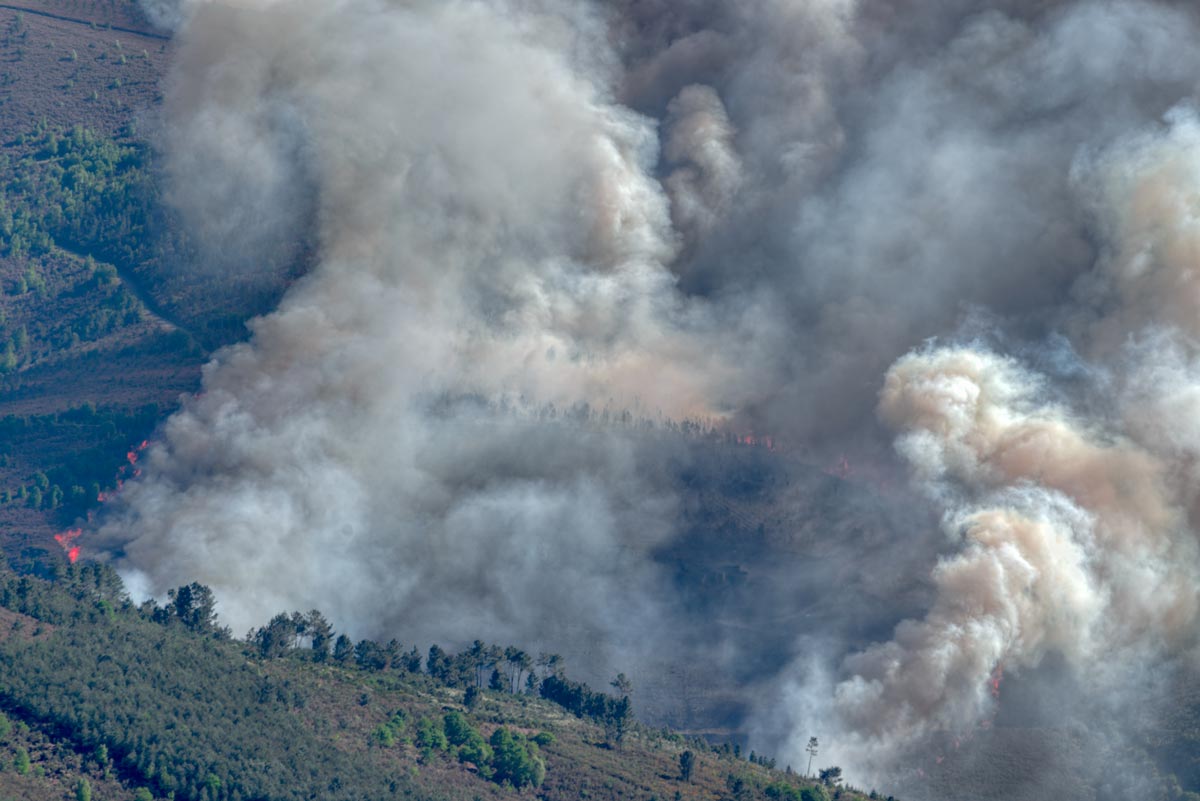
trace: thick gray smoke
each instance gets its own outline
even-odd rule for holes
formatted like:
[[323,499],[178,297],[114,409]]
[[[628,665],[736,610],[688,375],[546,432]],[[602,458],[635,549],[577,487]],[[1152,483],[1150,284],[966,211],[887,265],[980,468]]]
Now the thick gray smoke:
[[[195,229],[222,244],[266,252],[297,228],[296,210],[312,207],[321,264],[292,289],[277,312],[253,322],[253,342],[224,351],[205,371],[204,392],[170,420],[122,514],[106,530],[124,542],[123,562],[155,592],[189,574],[217,588],[224,618],[240,630],[262,620],[264,610],[316,605],[359,632],[379,634],[399,627],[421,638],[532,640],[531,634],[616,644],[656,611],[640,599],[654,583],[646,556],[670,530],[673,499],[635,458],[632,433],[600,436],[522,418],[550,405],[567,410],[586,402],[676,417],[708,412],[731,372],[706,345],[710,321],[676,292],[666,265],[678,245],[665,192],[651,176],[657,145],[651,121],[609,101],[593,75],[600,18],[582,10],[573,18],[478,4],[328,3],[323,0],[265,8],[200,7],[186,28],[167,110],[169,167],[177,207]],[[515,407],[508,418],[457,400],[465,396]],[[310,183],[316,196],[290,199]]]
[[[1200,377],[1200,225],[1200,123],[1194,110],[1200,19],[1188,3],[1099,1],[681,0],[670,2],[562,0],[200,0],[146,5],[156,22],[177,29],[177,63],[166,93],[163,142],[170,200],[216,262],[275,262],[311,241],[318,258],[273,313],[253,321],[251,341],[222,351],[205,370],[204,391],[171,418],[92,546],[111,552],[133,585],[150,595],[195,578],[216,588],[225,620],[241,631],[281,609],[318,607],[356,634],[453,643],[480,637],[587,653],[595,666],[754,660],[755,637],[730,633],[732,615],[751,629],[770,614],[775,638],[792,642],[752,679],[764,711],[750,725],[797,766],[811,733],[855,779],[887,782],[896,759],[928,741],[976,730],[996,714],[995,677],[1035,677],[1052,660],[1077,688],[1115,693],[1134,672],[1195,647]],[[690,607],[671,562],[690,542],[688,480],[708,457],[636,421],[692,418],[775,436],[816,460],[847,451],[884,476],[897,456],[912,476],[912,498],[941,517],[944,535],[907,518],[860,560],[855,597],[817,620],[780,613],[820,571],[773,577],[759,600],[725,610]],[[810,530],[783,514],[763,538],[783,553]],[[777,507],[803,502],[795,490],[765,489]]]

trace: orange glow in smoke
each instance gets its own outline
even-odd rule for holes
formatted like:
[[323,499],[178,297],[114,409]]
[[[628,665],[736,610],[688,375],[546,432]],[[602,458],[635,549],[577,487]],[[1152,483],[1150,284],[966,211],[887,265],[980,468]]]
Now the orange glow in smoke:
[[1000,687],[1003,677],[1003,665],[998,662],[989,679],[990,692],[993,698],[999,699],[1000,695]]
[[762,447],[772,451],[776,449],[776,441],[772,436],[768,435],[757,436],[753,434],[747,434],[736,436],[736,442],[740,445],[755,447]]

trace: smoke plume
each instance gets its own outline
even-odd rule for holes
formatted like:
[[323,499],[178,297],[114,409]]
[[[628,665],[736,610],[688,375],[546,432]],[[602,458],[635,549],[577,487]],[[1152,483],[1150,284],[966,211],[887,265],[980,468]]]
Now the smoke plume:
[[[1099,690],[1118,700],[1094,715],[1121,715],[1135,675],[1170,663],[1196,645],[1200,350],[1198,49],[1200,18],[1189,4],[1141,0],[642,2],[583,0],[162,0],[145,5],[155,21],[176,31],[176,64],[165,91],[161,142],[169,200],[214,265],[278,264],[311,247],[314,263],[273,312],[250,322],[250,340],[220,352],[205,369],[203,389],[165,423],[143,466],[86,547],[111,556],[138,592],[154,595],[193,579],[214,586],[224,619],[240,631],[282,609],[317,607],[357,635],[457,644],[479,637],[569,651],[596,673],[629,667],[644,680],[709,659],[753,717],[737,722],[796,766],[812,733],[854,780],[888,783],[900,761],[925,744],[978,731],[996,718],[998,677],[1034,688],[1053,667],[1082,696]],[[682,420],[783,443],[785,455],[733,457],[671,433]],[[845,454],[864,471],[844,494],[815,468]],[[697,565],[720,578],[722,604],[703,597],[690,578]]]

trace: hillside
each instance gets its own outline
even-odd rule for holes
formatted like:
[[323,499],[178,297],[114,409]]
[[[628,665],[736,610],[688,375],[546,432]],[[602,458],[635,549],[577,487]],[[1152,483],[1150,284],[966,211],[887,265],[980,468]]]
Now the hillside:
[[162,99],[159,84],[172,53],[169,38],[149,26],[134,1],[49,0],[0,4],[0,267],[0,423],[8,433],[0,449],[0,546],[14,561],[42,570],[60,555],[52,536],[71,525],[117,486],[129,450],[146,438],[185,393],[197,389],[200,366],[213,349],[245,336],[244,320],[269,308],[289,278],[279,274],[245,277],[196,269],[192,249],[160,202],[153,153],[140,130],[155,125],[155,109]]
[[[214,624],[200,588],[162,608],[129,604],[116,577],[102,566],[66,566],[54,582],[0,572],[0,704],[15,727],[0,722],[4,754],[0,793],[23,798],[62,798],[87,781],[95,798],[131,798],[144,787],[154,798],[221,799],[500,798],[532,794],[544,799],[856,799],[861,794],[804,780],[796,775],[678,735],[625,722],[615,699],[592,692],[542,667],[520,689],[474,689],[481,677],[497,670],[489,684],[508,669],[499,652],[408,658],[398,644],[331,645],[332,632],[300,634],[285,615],[263,628],[251,644],[234,641]],[[592,701],[575,711],[539,697],[531,688],[548,680],[577,689]],[[680,757],[687,750],[695,759],[687,781],[680,774]],[[603,722],[593,710],[600,699],[609,710]]]

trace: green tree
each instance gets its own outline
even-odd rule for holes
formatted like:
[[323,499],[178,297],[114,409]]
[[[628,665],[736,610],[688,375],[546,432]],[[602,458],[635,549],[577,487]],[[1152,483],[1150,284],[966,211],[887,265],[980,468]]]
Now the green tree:
[[397,671],[402,670],[403,651],[401,643],[397,639],[393,638],[386,643],[382,648],[384,657],[386,662],[386,669]]
[[485,778],[490,778],[492,774],[493,751],[479,732],[473,727],[461,713],[453,711],[443,717],[443,728],[448,742],[453,746],[460,762],[473,763]]
[[564,662],[563,658],[557,654],[543,652],[538,655],[536,663],[542,674],[542,678],[552,675],[558,675],[562,673]]
[[407,722],[407,714],[402,710],[398,710],[386,723],[382,724],[373,732],[372,739],[373,743],[385,747],[391,747],[402,738]]
[[307,631],[310,638],[311,648],[314,661],[323,662],[329,655],[330,647],[333,643],[333,629],[330,623],[319,610],[314,609],[309,612],[307,618]]
[[344,634],[340,634],[334,643],[333,658],[336,662],[344,664],[353,656],[354,649],[352,642],[348,636]]
[[632,721],[632,707],[627,695],[618,700],[605,699],[604,710],[601,720],[607,740],[620,746],[623,742]]
[[523,651],[513,646],[508,646],[504,652],[504,659],[508,667],[510,692],[517,693],[521,685],[521,680],[525,672],[531,669],[533,662],[532,658]]
[[203,634],[212,634],[221,632],[217,622],[215,597],[210,587],[194,582],[168,592],[169,602],[167,606],[168,612],[185,626],[193,631]]
[[443,728],[447,739],[450,744],[456,746],[464,744],[475,730],[471,726],[463,714],[457,711],[452,711],[443,716]]
[[819,779],[822,784],[831,787],[837,785],[842,779],[842,768],[835,766],[820,770],[819,775]]
[[827,792],[824,787],[818,785],[813,787],[802,789],[800,793],[801,801],[829,801],[829,797]]
[[363,670],[378,671],[383,670],[387,664],[387,655],[385,649],[373,640],[365,639],[355,645],[354,650],[355,663]]
[[17,749],[14,765],[15,770],[18,774],[23,776],[29,773],[31,765],[28,751],[23,747]]
[[441,722],[427,717],[418,721],[415,741],[417,746],[422,749],[426,757],[434,750],[443,751],[448,750],[449,744],[446,735],[442,728]]
[[[527,652],[521,651],[517,654],[516,669],[517,669],[516,680],[514,684],[514,693],[520,688],[522,682],[522,678],[527,674],[531,676],[533,668],[533,658]],[[531,688],[532,685],[526,685]]]
[[86,778],[80,778],[76,786],[75,795],[76,801],[91,801],[92,797],[92,790],[90,784]]
[[439,646],[435,644],[430,647],[426,661],[426,671],[433,678],[445,682],[448,676],[449,664],[449,658],[445,651]]
[[695,754],[690,750],[685,750],[680,756],[679,760],[681,781],[690,782],[695,762]]
[[280,613],[271,619],[268,625],[252,631],[248,638],[258,650],[260,655],[264,658],[280,658],[287,654],[295,645],[297,636],[297,628],[296,621],[286,613]]
[[487,648],[481,640],[475,640],[466,653],[466,658],[469,660],[475,671],[476,687],[483,687],[483,675],[489,659],[487,652]]
[[800,789],[790,784],[780,781],[774,781],[765,788],[765,795],[774,801],[802,801],[802,794]]
[[209,797],[216,798],[222,786],[222,783],[219,777],[210,773],[205,776],[204,785],[209,794]]
[[507,782],[518,788],[528,785],[536,787],[540,786],[545,777],[545,762],[539,755],[537,745],[504,728],[498,728],[491,737],[490,744],[494,754],[493,765],[495,772],[494,779],[499,782]]

